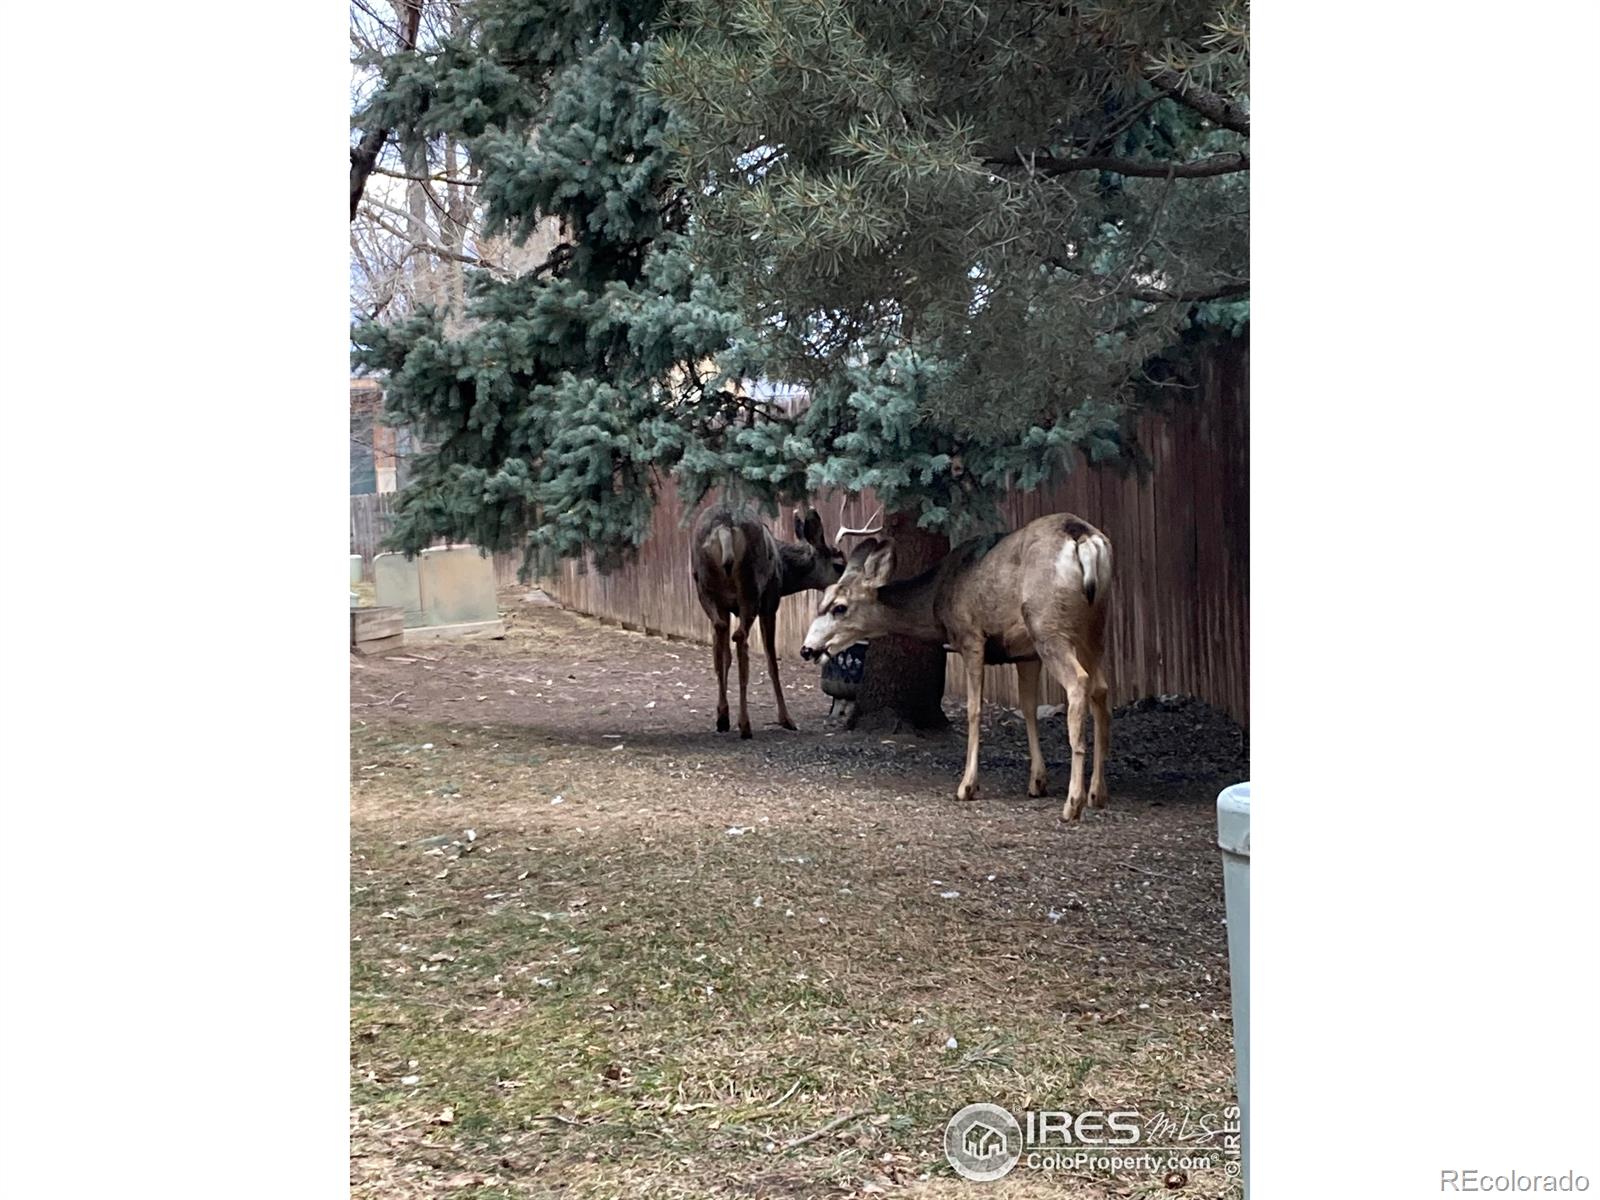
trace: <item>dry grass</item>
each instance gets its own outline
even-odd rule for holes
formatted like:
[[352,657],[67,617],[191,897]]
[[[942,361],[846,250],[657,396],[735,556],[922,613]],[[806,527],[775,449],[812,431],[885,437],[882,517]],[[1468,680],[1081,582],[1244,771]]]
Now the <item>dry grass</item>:
[[[630,635],[550,610],[519,611],[506,643],[425,649],[428,658],[353,662],[353,1182],[358,1196],[789,1197],[886,1193],[922,1197],[973,1195],[943,1161],[940,1138],[948,1114],[975,1099],[1031,1107],[1217,1111],[1232,1101],[1232,1056],[1218,867],[1208,802],[1215,787],[1115,794],[1110,812],[1071,829],[1056,822],[1057,800],[1022,799],[1025,760],[998,730],[981,800],[961,807],[949,798],[960,745],[860,738],[823,727],[820,703],[794,682],[799,736],[762,730],[747,744],[710,733],[710,673],[699,649]],[[1158,1179],[1017,1171],[984,1193],[996,1196],[1170,1196]],[[1178,1195],[1233,1195],[1220,1172],[1197,1174]],[[583,670],[580,681],[545,696],[542,681]]]

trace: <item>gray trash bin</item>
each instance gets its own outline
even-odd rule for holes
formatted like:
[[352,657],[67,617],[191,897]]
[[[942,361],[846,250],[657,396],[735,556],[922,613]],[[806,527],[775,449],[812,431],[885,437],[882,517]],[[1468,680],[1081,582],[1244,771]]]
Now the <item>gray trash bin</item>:
[[1240,1112],[1242,1163],[1246,1197],[1248,1197],[1249,1125],[1249,876],[1250,854],[1250,782],[1243,782],[1224,789],[1218,796],[1218,843],[1222,853],[1236,1062],[1236,1075]]

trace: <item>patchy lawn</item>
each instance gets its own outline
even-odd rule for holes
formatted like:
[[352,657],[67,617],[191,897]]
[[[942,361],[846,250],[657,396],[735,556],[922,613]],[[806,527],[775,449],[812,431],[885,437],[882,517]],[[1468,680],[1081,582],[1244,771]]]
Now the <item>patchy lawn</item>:
[[886,1194],[913,1197],[1235,1196],[1221,1169],[1198,1170],[1175,1192],[1157,1174],[1018,1170],[986,1186],[957,1178],[942,1156],[943,1123],[962,1105],[1216,1114],[1233,1102],[1231,1030],[1214,794],[1245,774],[1243,740],[1225,720],[1193,704],[1145,705],[1113,721],[1112,808],[1071,827],[1057,821],[1068,757],[1059,717],[1045,734],[1053,797],[1026,799],[1026,746],[1016,717],[990,713],[978,801],[953,801],[963,739],[854,735],[828,720],[814,670],[784,662],[798,734],[776,729],[764,671],[751,684],[754,741],[715,733],[710,649],[625,632],[553,608],[522,604],[520,592],[505,597],[511,632],[503,642],[427,646],[390,658],[352,658],[352,1180],[358,1197],[796,1197]]

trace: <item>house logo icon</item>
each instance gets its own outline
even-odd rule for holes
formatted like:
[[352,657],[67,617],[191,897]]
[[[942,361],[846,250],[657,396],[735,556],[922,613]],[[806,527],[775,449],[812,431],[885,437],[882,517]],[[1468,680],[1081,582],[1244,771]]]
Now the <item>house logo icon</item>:
[[995,1104],[978,1103],[966,1106],[950,1118],[945,1130],[944,1147],[947,1159],[958,1175],[970,1180],[982,1182],[997,1180],[1008,1174],[1020,1159],[1023,1140],[1020,1125],[1007,1110]]

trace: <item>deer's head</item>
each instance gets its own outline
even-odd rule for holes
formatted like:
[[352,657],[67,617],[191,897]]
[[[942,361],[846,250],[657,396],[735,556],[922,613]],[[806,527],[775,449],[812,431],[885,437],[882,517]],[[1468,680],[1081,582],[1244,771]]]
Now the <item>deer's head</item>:
[[861,641],[868,641],[888,629],[888,613],[877,597],[878,589],[889,582],[894,569],[893,544],[868,538],[852,549],[841,577],[825,591],[801,649],[801,658],[808,660],[838,653]]
[[784,550],[786,575],[792,578],[796,586],[787,590],[827,588],[839,580],[846,568],[846,557],[843,551],[827,543],[821,517],[816,511],[808,507],[796,511],[794,517],[794,529],[796,537],[801,544],[795,551]]

